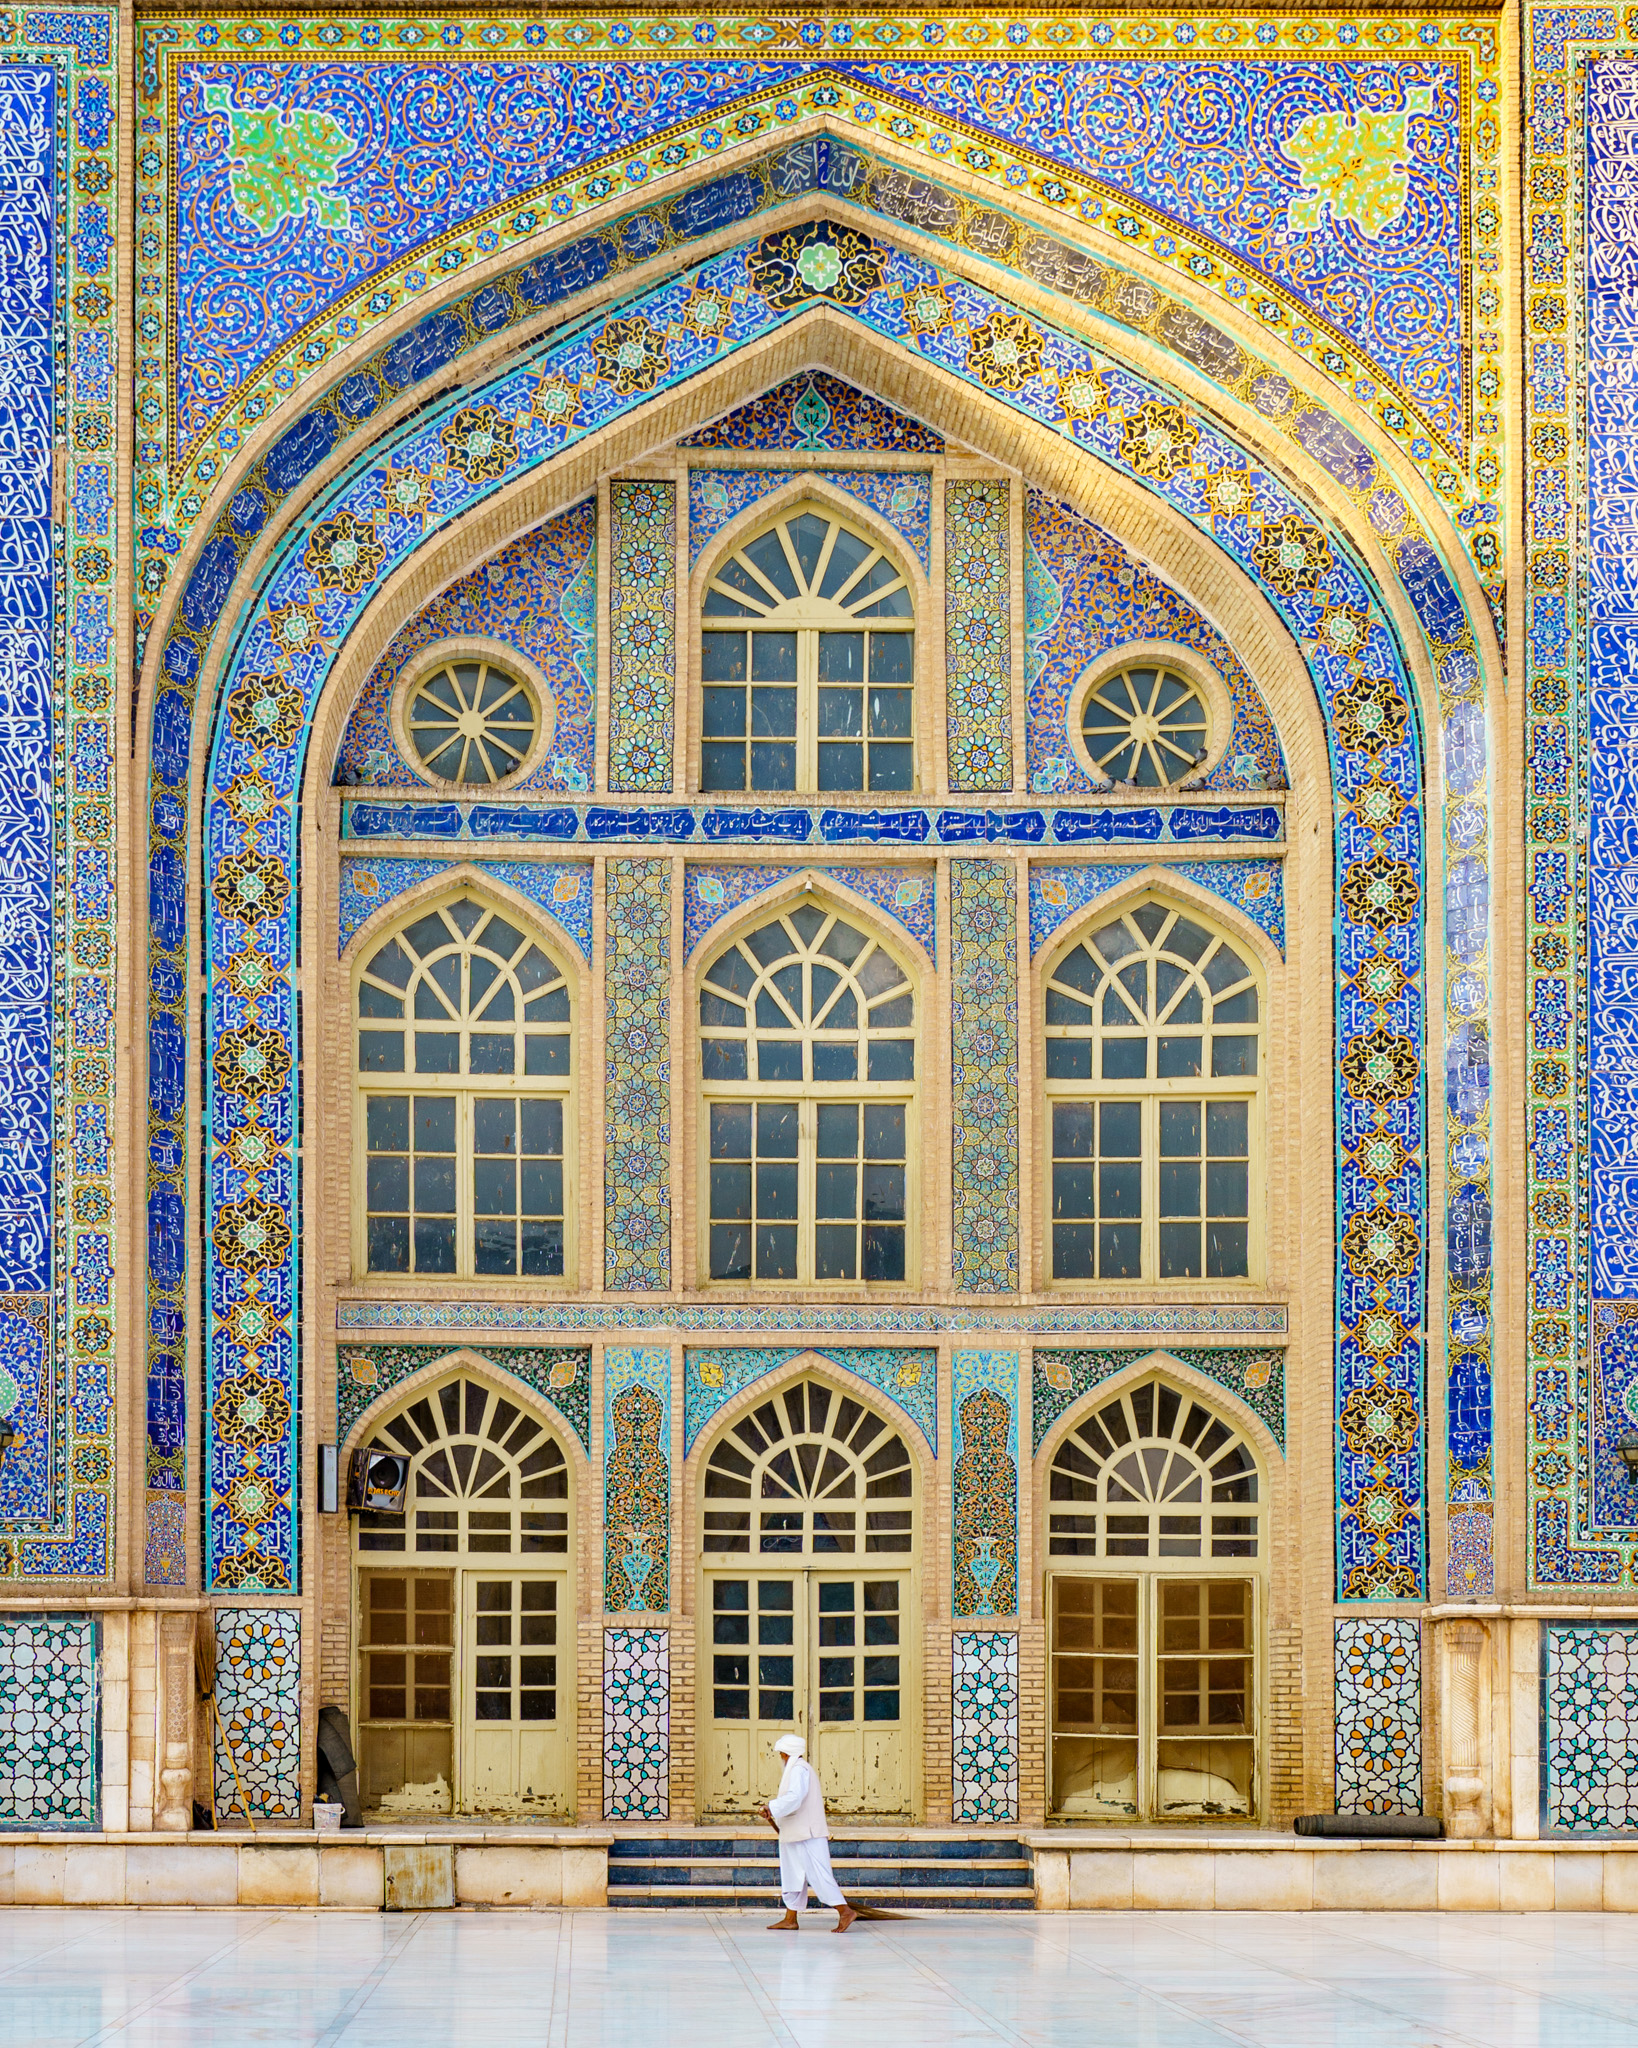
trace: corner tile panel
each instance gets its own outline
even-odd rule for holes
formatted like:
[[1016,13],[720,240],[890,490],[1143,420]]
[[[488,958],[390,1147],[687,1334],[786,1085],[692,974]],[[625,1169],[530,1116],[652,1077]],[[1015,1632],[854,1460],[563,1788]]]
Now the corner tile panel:
[[1557,1622],[1541,1623],[1541,1826],[1544,1834],[1603,1834],[1638,1830],[1638,1624]]

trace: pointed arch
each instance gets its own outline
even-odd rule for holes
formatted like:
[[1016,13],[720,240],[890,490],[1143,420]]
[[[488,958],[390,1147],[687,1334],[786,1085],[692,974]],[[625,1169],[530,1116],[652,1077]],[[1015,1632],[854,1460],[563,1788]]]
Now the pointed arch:
[[[213,774],[223,786],[211,788],[212,828],[243,753],[258,736],[276,740],[287,722],[294,727],[287,745],[281,739],[273,751],[300,759],[311,711],[329,676],[328,649],[339,636],[340,622],[368,614],[364,591],[315,590],[316,565],[335,558],[330,533],[345,512],[356,521],[379,516],[388,539],[374,586],[376,598],[384,597],[424,554],[424,522],[403,513],[403,499],[343,504],[347,491],[362,488],[370,495],[381,489],[386,469],[377,467],[339,489],[325,512],[271,570],[264,594],[247,615],[246,633],[234,653],[229,702],[237,702],[242,739],[230,733],[217,745]],[[1103,368],[1105,408],[1090,412],[1067,432],[1037,420],[1031,425],[1024,396],[995,385],[980,393],[971,372],[939,359],[921,336],[897,335],[869,338],[866,309],[828,306],[823,314],[798,307],[769,310],[770,324],[756,359],[761,381],[777,355],[776,341],[792,352],[797,339],[795,314],[804,326],[804,349],[825,329],[847,336],[853,351],[876,346],[901,378],[911,363],[922,373],[933,408],[992,429],[1001,424],[1025,441],[1045,435],[1054,444],[1056,469],[1090,480],[1116,470],[1144,480],[1137,488],[1180,500],[1176,471],[1149,455],[1151,440],[1114,433],[1116,414],[1127,425],[1147,418],[1162,440],[1176,416],[1225,473],[1247,482],[1253,465],[1214,425],[1196,423],[1163,392],[1158,393],[1119,367]],[[1309,593],[1280,591],[1264,577],[1265,596],[1272,613],[1288,619],[1288,634],[1307,624],[1320,630],[1297,636],[1316,643],[1308,658],[1330,726],[1335,760],[1351,797],[1372,772],[1380,785],[1380,748],[1372,752],[1376,737],[1386,731],[1392,741],[1395,767],[1412,803],[1421,803],[1419,746],[1410,676],[1421,657],[1407,653],[1377,602],[1366,577],[1351,561],[1333,563],[1334,579],[1321,606]],[[459,404],[430,409],[399,446],[399,456],[408,456],[412,439],[429,461],[436,443],[471,466],[470,429],[459,424],[476,406],[491,405],[499,422],[504,413],[515,437],[519,421],[526,427],[511,473],[520,475],[557,453],[552,472],[560,484],[574,482],[575,467],[606,459],[623,434],[662,432],[668,420],[704,402],[716,372],[703,372],[691,395],[680,385],[669,387],[638,420],[642,400],[633,393],[629,411],[615,413],[611,424],[564,454],[561,420],[546,430],[533,408],[544,382],[563,375],[549,349],[538,362],[500,377],[485,392],[464,392]],[[1344,1501],[1344,1581],[1359,1598],[1371,1587],[1421,1583],[1420,1437],[1395,1478],[1415,1510],[1392,1541],[1351,1521],[1351,1502]],[[278,917],[246,920],[246,907],[264,905],[263,886],[288,887],[288,868],[280,880],[242,848],[226,854],[239,832],[226,827],[212,842],[221,856],[205,911],[215,953],[232,950],[223,934],[234,925],[233,946],[240,943],[239,933],[272,925],[270,960],[288,951]],[[186,766],[185,736],[196,667],[189,675],[167,724],[156,717],[156,735],[163,725],[166,748],[155,747],[154,823],[165,828],[155,834],[155,858],[175,870],[188,836],[187,805],[177,784],[186,779],[159,770]],[[1357,893],[1375,885],[1376,865],[1384,865],[1403,923],[1420,932],[1421,879],[1416,859],[1407,860],[1385,848],[1368,850],[1376,825],[1361,811],[1362,838],[1351,821],[1338,837],[1338,854]],[[245,1213],[241,1205],[237,1214],[214,1213],[208,1239],[214,1256],[268,1250],[267,1219]],[[165,957],[153,985],[156,1011],[170,1021],[172,1042],[186,1029],[186,948],[176,957]],[[476,537],[484,519],[501,526],[515,516],[519,500],[491,487],[494,479],[469,477],[454,497],[485,510],[468,530]],[[155,1098],[156,1122],[174,1128],[178,1154],[178,1191],[184,1182],[188,1126],[178,1094],[167,1073],[165,1095]],[[280,1318],[292,1312],[295,1286],[295,1252],[287,1246],[274,1257],[280,1271],[274,1297]],[[1419,1304],[1424,1283],[1418,1267],[1411,1274],[1374,1274],[1369,1285],[1386,1289],[1399,1286]],[[928,289],[943,290],[935,272],[898,248],[887,253],[906,279],[932,277]],[[1420,1357],[1407,1339],[1407,1350],[1389,1366],[1420,1394]],[[1396,1198],[1355,1189],[1345,1182],[1345,1206],[1356,1202],[1359,1215]],[[1287,487],[1261,467],[1256,472],[1256,488],[1274,502]],[[1214,538],[1227,550],[1240,544],[1220,520]],[[1413,1002],[1416,1038],[1420,1041],[1424,1030],[1419,991]],[[281,1028],[293,1027],[293,1005],[285,1005]],[[1066,351],[1082,347],[1074,339],[1059,335],[1058,342]],[[1011,317],[1002,301],[994,301],[994,317]],[[356,629],[346,636],[349,649],[363,644]],[[1353,1031],[1358,1020],[1343,1012],[1344,1029]],[[1359,667],[1362,650],[1370,656],[1371,672]],[[275,960],[278,973],[288,973],[288,957]],[[1260,573],[1250,561],[1241,565],[1248,576]],[[718,289],[703,274],[699,289]],[[305,651],[296,660],[294,633]],[[265,688],[270,675],[288,679]],[[563,491],[569,502],[584,489]],[[487,426],[482,437],[492,447],[493,438]],[[255,883],[251,892],[240,886],[244,879]],[[420,540],[412,547],[411,524]]]

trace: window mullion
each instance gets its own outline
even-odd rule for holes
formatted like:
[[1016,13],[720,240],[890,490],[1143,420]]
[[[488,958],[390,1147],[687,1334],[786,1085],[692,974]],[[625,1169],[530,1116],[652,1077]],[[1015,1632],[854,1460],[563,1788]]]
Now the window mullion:
[[798,792],[817,793],[817,629],[803,627],[797,631],[797,660]]
[[456,1270],[462,1278],[471,1278],[475,1271],[473,1248],[473,1219],[475,1167],[473,1145],[473,1096],[470,1090],[464,1090],[457,1096],[456,1228],[458,1236]]
[[803,1097],[799,1105],[798,1132],[799,1139],[798,1184],[798,1273],[803,1284],[812,1284],[815,1267],[816,1145],[817,1105],[812,1096]]
[[1158,1242],[1159,1236],[1158,1209],[1159,1198],[1158,1135],[1160,1097],[1152,1093],[1144,1099],[1142,1137],[1142,1250],[1141,1269],[1145,1281],[1156,1281],[1159,1276]]

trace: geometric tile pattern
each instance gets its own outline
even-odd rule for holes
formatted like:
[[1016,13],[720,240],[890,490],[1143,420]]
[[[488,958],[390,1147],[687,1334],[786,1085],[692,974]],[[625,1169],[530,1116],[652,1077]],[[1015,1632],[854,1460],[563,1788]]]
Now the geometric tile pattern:
[[[1258,1416],[1283,1450],[1285,1445],[1285,1353],[1281,1349],[1230,1348],[1193,1349],[1168,1346],[1160,1358],[1162,1369],[1171,1361],[1227,1389]],[[1149,1354],[1137,1348],[1095,1350],[1036,1349],[1033,1354],[1032,1447],[1038,1452],[1055,1425],[1084,1395]]]
[[1004,790],[1010,785],[1012,769],[1010,527],[1010,487],[1005,481],[949,480],[945,488],[945,617],[950,788],[960,791]]
[[1422,1807],[1422,1722],[1421,1623],[1416,1618],[1352,1617],[1335,1620],[1335,1810],[1339,1813],[1418,1813]]
[[1638,28],[1629,9],[1533,7],[1525,11],[1530,274],[1526,305],[1527,422],[1526,969],[1527,1286],[1529,1577],[1536,1585],[1632,1585],[1638,1578],[1638,1489],[1629,1484],[1615,1444],[1635,1427],[1630,1306],[1638,1297],[1638,1114],[1633,1051],[1638,1022],[1631,962],[1638,930],[1634,853],[1638,800],[1632,761],[1632,406],[1628,384],[1638,313],[1627,218],[1634,183],[1629,113]]
[[125,535],[123,506],[116,510],[114,224],[124,218],[112,98],[123,57],[116,47],[117,9],[10,13],[0,78],[0,132],[6,137],[4,237],[0,241],[5,367],[0,382],[0,435],[6,483],[3,614],[0,618],[0,895],[4,900],[0,976],[0,1396],[19,1436],[0,1473],[0,1578],[105,1577],[113,1570],[114,1431],[112,1292],[115,1257],[110,1151],[114,1072],[115,879],[112,733],[118,696],[113,585]]
[[610,650],[608,787],[613,791],[666,792],[672,781],[673,701],[676,667],[676,492],[671,482],[616,480],[610,484],[611,558],[609,584]]
[[603,1816],[609,1820],[666,1820],[669,1816],[669,1639],[666,1630],[609,1628],[604,1630],[603,1691]]
[[671,1433],[670,1354],[665,1347],[611,1348],[604,1353],[604,1607],[609,1613],[665,1612],[669,1605],[669,1538]]
[[952,1639],[952,1820],[958,1824],[1011,1823],[1018,1819],[1018,1636],[1008,1632],[957,1632]]
[[1546,1621],[1541,1624],[1541,1825],[1544,1833],[1600,1833],[1638,1830],[1638,1625]]
[[952,1275],[957,1290],[984,1293],[1017,1290],[1018,1278],[1019,1106],[1016,875],[1010,862],[957,859],[950,864],[951,911]]
[[1025,501],[1025,575],[1028,787],[1038,793],[1085,791],[1096,787],[1070,745],[1068,721],[1074,687],[1093,660],[1107,649],[1150,640],[1188,647],[1209,662],[1226,684],[1232,711],[1231,735],[1203,785],[1213,789],[1284,789],[1288,783],[1282,747],[1262,695],[1224,637],[1179,593],[1092,522],[1040,490],[1030,488]]
[[953,1613],[958,1618],[1014,1614],[1018,1607],[1018,1353],[956,1349],[952,1354],[952,1447]]
[[94,1829],[100,1822],[100,1757],[99,1620],[93,1615],[0,1615],[0,1791],[0,1829]]
[[[290,1385],[296,1247],[284,1239],[294,1174],[293,923],[285,897],[294,767],[310,706],[349,624],[381,578],[465,505],[564,446],[636,401],[649,369],[680,379],[703,352],[744,345],[820,299],[950,374],[975,378],[989,364],[998,403],[1045,420],[1066,396],[1085,410],[1054,429],[1190,511],[1209,490],[1254,503],[1262,526],[1301,515],[1281,483],[1218,433],[1129,372],[972,284],[957,285],[917,256],[820,220],[680,273],[548,346],[531,362],[422,410],[391,445],[395,483],[383,505],[379,467],[338,483],[269,569],[224,687],[244,738],[225,728],[215,743],[205,819],[214,865],[207,894],[208,1044],[254,1020],[287,1078],[262,1112],[207,1073],[206,1245],[211,1399],[247,1377],[250,1352],[269,1363],[281,1394]],[[1412,1091],[1378,1105],[1382,1063],[1359,1057],[1361,1094],[1339,1100],[1339,1380],[1344,1398],[1363,1392],[1369,1420],[1398,1416],[1393,1433],[1340,1449],[1339,1578],[1344,1598],[1416,1597],[1423,1585],[1422,1194],[1421,785],[1403,661],[1385,617],[1359,572],[1337,546],[1317,589],[1266,590],[1308,657],[1331,726],[1338,797],[1340,1055],[1345,1074],[1354,1041],[1380,1032],[1409,1046],[1385,1071]],[[264,1585],[290,1569],[291,1476],[271,1446],[259,1472],[224,1456],[216,1440],[211,1477],[212,1562]],[[1041,350],[1042,369],[1015,392],[1001,380],[1000,325],[1022,321],[1005,346]],[[1255,575],[1256,527],[1213,515],[1221,544]],[[726,342],[696,340],[708,306],[731,309]],[[186,746],[155,749],[155,804],[182,756]],[[845,276],[807,253],[847,251]],[[247,1318],[266,1336],[247,1342]]]
[[701,1433],[715,1414],[747,1387],[796,1358],[814,1354],[860,1377],[913,1421],[935,1456],[937,1444],[937,1353],[931,1349],[847,1349],[828,1345],[798,1349],[737,1346],[684,1351],[684,1457],[691,1455]]
[[215,1701],[219,1722],[214,1715],[215,1795],[218,1814],[298,1821],[301,1803],[301,1658],[299,1609],[264,1608],[217,1609],[214,1616],[216,1655]]
[[[487,1344],[476,1348],[478,1356],[499,1374],[519,1380],[547,1403],[568,1425],[583,1452],[589,1452],[590,1384],[590,1351],[584,1348],[546,1349]],[[376,1344],[343,1346],[338,1353],[336,1442],[344,1444],[361,1416],[396,1387],[452,1353],[448,1345]]]
[[439,782],[404,753],[391,715],[397,684],[423,650],[442,641],[476,635],[511,646],[533,663],[549,685],[552,743],[543,760],[508,788],[508,794],[590,789],[594,763],[594,702],[596,679],[596,502],[589,500],[516,540],[430,601],[394,638],[355,700],[337,762],[350,781],[378,786],[437,787]]
[[605,1286],[620,1290],[661,1290],[670,1286],[670,1148],[669,971],[671,924],[670,866],[666,861],[612,860],[606,869],[605,1104],[604,1200],[605,1214]]

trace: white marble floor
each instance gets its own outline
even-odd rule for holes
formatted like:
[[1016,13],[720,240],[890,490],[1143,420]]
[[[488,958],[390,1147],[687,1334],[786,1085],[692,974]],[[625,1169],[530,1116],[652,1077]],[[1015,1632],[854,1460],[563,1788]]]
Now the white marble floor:
[[816,1911],[796,1938],[765,1934],[761,1916],[681,1913],[453,1913],[418,1915],[0,1909],[0,2043],[6,2048],[194,2048],[265,2043],[284,2048],[595,2048],[977,2048],[977,2044],[1080,2048],[1524,2048],[1638,2048],[1638,1925],[1624,1916],[1110,1914],[949,1916],[861,1926],[839,1941]]

